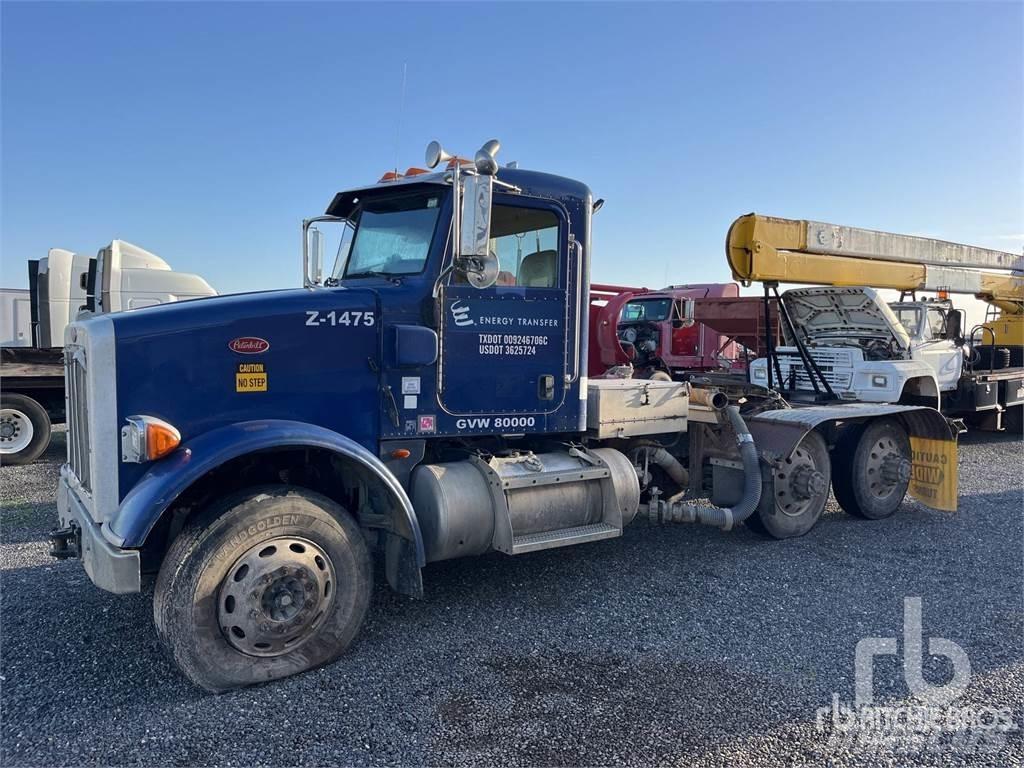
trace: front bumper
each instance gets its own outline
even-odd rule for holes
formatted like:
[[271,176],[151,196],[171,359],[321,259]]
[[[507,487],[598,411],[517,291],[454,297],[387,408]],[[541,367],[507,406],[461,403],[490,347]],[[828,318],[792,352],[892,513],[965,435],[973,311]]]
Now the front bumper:
[[141,568],[139,551],[117,548],[103,537],[100,526],[93,521],[82,502],[71,488],[63,475],[59,482],[57,496],[58,517],[62,531],[54,533],[54,548],[67,557],[69,540],[75,542],[73,549],[77,549],[77,556],[82,559],[85,571],[95,585],[110,592],[121,594],[139,592],[141,588]]

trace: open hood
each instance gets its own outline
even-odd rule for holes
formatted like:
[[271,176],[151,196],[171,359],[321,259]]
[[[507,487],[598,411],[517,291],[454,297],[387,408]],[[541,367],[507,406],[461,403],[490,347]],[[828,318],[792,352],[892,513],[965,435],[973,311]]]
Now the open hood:
[[886,303],[875,289],[864,287],[812,287],[788,290],[782,294],[781,299],[799,333],[809,341],[821,344],[834,343],[843,339],[876,338],[886,341],[894,341],[902,348],[906,349],[910,342],[909,334]]

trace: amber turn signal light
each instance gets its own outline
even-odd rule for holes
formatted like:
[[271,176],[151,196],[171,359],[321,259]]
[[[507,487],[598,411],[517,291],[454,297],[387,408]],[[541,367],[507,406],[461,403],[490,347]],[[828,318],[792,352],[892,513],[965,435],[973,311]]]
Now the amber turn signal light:
[[153,420],[146,424],[146,455],[149,460],[153,460],[163,457],[175,449],[181,443],[181,436],[177,429],[163,421]]
[[155,417],[141,415],[128,417],[126,426],[121,429],[122,445],[122,462],[141,463],[158,459],[168,454],[178,447],[181,441],[181,434],[175,427],[163,420]]

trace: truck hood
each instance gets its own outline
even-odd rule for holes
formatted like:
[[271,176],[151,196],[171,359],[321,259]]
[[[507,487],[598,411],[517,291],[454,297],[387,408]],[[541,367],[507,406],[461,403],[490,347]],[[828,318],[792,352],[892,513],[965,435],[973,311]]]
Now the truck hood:
[[[117,429],[132,415],[143,414],[162,419],[180,430],[183,445],[216,428],[258,420],[283,420],[318,425],[375,449],[381,417],[378,375],[367,362],[380,356],[380,299],[374,290],[337,288],[314,290],[300,289],[207,298],[162,305],[92,319],[113,324],[115,366],[106,376],[116,392]],[[138,480],[149,466],[122,463],[118,472],[122,497]]]
[[843,338],[853,339],[872,337],[894,342],[906,350],[910,342],[909,334],[876,290],[868,287],[811,287],[788,290],[782,294],[781,299],[798,331],[810,341],[823,344]]

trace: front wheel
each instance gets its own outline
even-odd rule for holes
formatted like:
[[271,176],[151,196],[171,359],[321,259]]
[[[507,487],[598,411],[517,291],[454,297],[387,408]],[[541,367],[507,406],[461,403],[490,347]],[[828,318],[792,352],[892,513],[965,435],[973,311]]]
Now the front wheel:
[[790,456],[775,468],[764,470],[762,497],[757,509],[747,520],[747,525],[762,534],[778,539],[802,536],[816,524],[826,506],[831,472],[829,453],[826,442],[819,433],[812,431],[805,435]]
[[367,546],[358,525],[343,508],[322,495],[294,487],[278,486],[249,491],[216,505],[189,522],[167,552],[156,583],[154,616],[157,632],[183,673],[194,683],[215,693],[289,676],[334,661],[350,644],[361,626],[370,598],[373,576]]
[[907,492],[912,470],[910,442],[905,430],[899,422],[893,419],[879,419],[862,428],[850,428],[842,435],[833,452],[833,462],[836,468],[832,478],[834,495],[845,512],[857,517],[875,520],[891,516],[901,504]]

